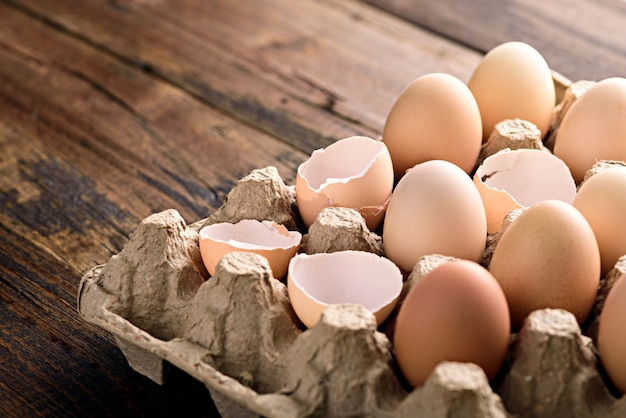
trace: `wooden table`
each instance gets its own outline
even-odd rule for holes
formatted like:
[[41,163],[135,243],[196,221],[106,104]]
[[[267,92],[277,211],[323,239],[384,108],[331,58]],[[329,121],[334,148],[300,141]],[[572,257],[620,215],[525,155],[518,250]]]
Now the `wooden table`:
[[81,319],[76,310],[77,287],[83,273],[119,252],[140,220],[155,212],[175,207],[190,224],[214,212],[237,180],[256,168],[275,165],[287,184],[293,184],[296,167],[315,149],[356,133],[378,137],[392,103],[408,82],[427,72],[448,72],[467,82],[485,50],[509,39],[529,42],[544,54],[550,66],[572,80],[626,76],[626,3],[618,0],[584,1],[500,1],[320,0],[211,1],[193,0],[0,0],[0,357],[0,417],[55,416],[210,416],[216,414],[207,391],[199,382],[174,369],[162,387],[130,369],[111,336]]

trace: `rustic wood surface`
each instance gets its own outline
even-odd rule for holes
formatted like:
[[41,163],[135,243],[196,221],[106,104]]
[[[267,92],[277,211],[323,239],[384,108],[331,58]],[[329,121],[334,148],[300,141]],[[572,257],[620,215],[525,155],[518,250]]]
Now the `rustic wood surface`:
[[625,76],[626,5],[619,1],[536,2],[485,0],[475,2],[384,0],[361,2],[353,0],[267,0],[263,2],[182,0],[0,0],[0,356],[0,416],[215,416],[215,410],[204,386],[174,368],[163,387],[132,371],[109,334],[85,323],[76,312],[77,285],[85,271],[118,253],[139,221],[152,213],[175,207],[190,224],[213,212],[236,181],[253,169],[274,164],[287,184],[293,184],[296,166],[313,150],[352,134],[379,136],[389,108],[402,89],[417,76],[434,71],[447,72],[467,81],[484,51],[504,40],[519,39],[535,44],[553,67],[572,79],[598,79],[611,75]]
[[517,40],[527,42],[542,52],[551,67],[573,80],[599,80],[613,76],[625,77],[626,73],[626,34],[626,2],[618,0],[559,0],[555,1],[509,0],[504,1],[482,0],[469,1],[459,0],[367,0],[367,2],[404,18],[436,34],[481,52],[485,52],[502,42]]

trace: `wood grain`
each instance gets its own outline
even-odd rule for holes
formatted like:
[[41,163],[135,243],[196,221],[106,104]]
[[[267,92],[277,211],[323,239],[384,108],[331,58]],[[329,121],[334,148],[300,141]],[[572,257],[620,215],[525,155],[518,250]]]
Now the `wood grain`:
[[501,1],[481,0],[469,2],[461,0],[428,1],[424,0],[367,0],[367,2],[401,16],[441,36],[484,53],[500,43],[513,40],[523,41],[532,45],[542,53],[551,67],[572,80],[600,80],[613,76],[626,77],[626,27],[624,23],[626,15],[626,3],[619,0],[602,0],[598,1],[576,0],[541,1],[523,0]]
[[[358,133],[377,135],[382,129],[387,112],[400,91],[417,76],[430,71],[446,71],[466,79],[469,69],[480,59],[478,55],[424,32],[418,31],[403,22],[354,2],[300,2],[295,10],[289,1],[250,2],[245,8],[231,2],[223,2],[216,6],[214,2],[99,2],[26,0],[16,3],[36,16],[43,16],[74,34],[133,63],[137,63],[215,106],[237,115],[247,122],[289,142],[307,153],[336,139]],[[111,31],[110,26],[119,26],[121,30]]]
[[467,77],[480,55],[357,1],[289,1],[247,2],[138,0],[134,1],[1,0],[0,13],[0,336],[0,416],[215,416],[215,410],[203,385],[174,369],[165,385],[158,386],[131,369],[109,335],[85,323],[76,313],[77,283],[86,270],[118,253],[139,221],[154,212],[175,207],[189,223],[204,217],[216,209],[237,180],[255,168],[274,164],[287,182],[292,184],[296,167],[315,149],[352,134],[378,135],[395,96],[419,73],[440,70]]

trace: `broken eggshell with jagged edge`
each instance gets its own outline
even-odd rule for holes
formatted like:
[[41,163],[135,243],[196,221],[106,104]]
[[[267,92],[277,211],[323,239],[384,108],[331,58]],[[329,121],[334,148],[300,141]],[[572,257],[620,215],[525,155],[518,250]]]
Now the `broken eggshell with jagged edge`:
[[317,323],[323,311],[330,305],[350,303],[363,305],[375,315],[378,326],[389,316],[396,304],[403,287],[403,277],[399,268],[388,259],[367,251],[346,250],[329,253],[320,253],[309,255],[302,253],[297,255],[290,261],[287,281],[288,293],[294,310],[304,325],[310,328]]
[[365,219],[369,230],[374,230],[381,224],[393,187],[394,175],[391,157],[385,144],[381,141],[363,136],[354,136],[337,141],[326,148],[313,151],[309,159],[298,167],[295,186],[297,203],[300,214],[307,228],[314,222],[318,214],[324,207],[339,206],[357,209]]
[[250,219],[245,219],[233,224],[226,222],[205,226],[199,231],[199,245],[203,263],[212,277],[215,272],[216,265],[225,254],[235,251],[253,252],[265,257],[268,261],[274,277],[281,278],[286,274],[289,261],[299,250],[302,237],[301,233],[297,231],[290,231],[284,226],[271,221],[261,221]]
[[560,200],[571,204],[576,194],[576,185],[569,169],[565,163],[557,157],[545,150],[527,149],[505,149],[486,158],[476,172],[473,179],[479,191],[484,204],[487,217],[487,230],[489,234],[497,233],[500,229],[504,218],[511,210],[528,207],[543,200],[552,199]]

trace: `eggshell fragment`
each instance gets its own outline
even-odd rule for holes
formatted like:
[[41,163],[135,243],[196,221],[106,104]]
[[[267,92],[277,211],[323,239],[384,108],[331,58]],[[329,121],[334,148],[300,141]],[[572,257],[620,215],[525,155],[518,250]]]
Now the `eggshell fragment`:
[[348,250],[329,253],[319,253],[311,255],[299,254],[290,261],[288,273],[288,286],[289,296],[294,310],[305,326],[311,327],[317,323],[322,313],[329,305],[340,304],[359,304],[370,310],[376,318],[378,324],[382,323],[393,310],[402,289],[402,275],[399,269],[388,259],[369,252]]
[[626,393],[626,359],[624,355],[626,352],[626,280],[619,278],[609,292],[604,304],[603,310],[599,320],[598,333],[598,348],[601,361],[611,381],[620,392]]
[[503,220],[507,213],[514,209],[530,206],[543,200],[552,199],[561,200],[568,203],[572,203],[576,194],[576,185],[567,166],[563,161],[546,151],[527,149],[510,150],[505,149],[487,158],[477,170],[474,176],[474,181],[479,191],[485,207],[488,232],[494,233],[500,230]]
[[482,139],[482,128],[479,110],[473,95],[464,83],[452,75],[440,73],[432,73],[417,78],[400,94],[389,113],[383,131],[383,140],[387,145],[392,158],[397,180],[404,175],[405,171],[415,165],[426,161],[438,159],[452,162],[468,173],[472,170],[479,152]]
[[545,200],[525,209],[513,223],[503,232],[493,253],[489,269],[501,285],[508,300],[513,328],[518,330],[526,317],[534,310],[545,308],[564,309],[574,314],[578,322],[582,323],[591,311],[598,289],[600,274],[600,255],[593,231],[583,215],[570,204],[557,200]]
[[457,166],[452,163],[441,160],[432,160],[417,165],[410,169],[398,183],[392,195],[387,212],[383,229],[383,245],[386,256],[398,265],[403,271],[410,273],[420,257],[430,254],[437,254],[478,261],[481,257],[485,248],[487,229],[485,210],[479,192],[469,176]]
[[591,226],[600,249],[602,264],[602,275],[607,274],[613,267],[619,258],[626,253],[626,167],[617,165],[601,171],[588,178],[580,187],[574,199],[573,204],[584,216]]
[[476,263],[466,260],[457,260],[444,263],[421,278],[412,288],[400,307],[394,333],[394,347],[399,366],[404,376],[413,387],[420,386],[428,377],[438,364],[444,361],[470,362],[481,366],[490,380],[495,377],[503,362],[507,352],[510,330],[510,322],[505,295],[495,279],[487,270]]
[[476,99],[482,119],[484,141],[488,138],[496,124],[506,119],[513,119],[517,118],[529,121],[536,125],[541,132],[541,137],[545,136],[549,129],[555,103],[555,89],[551,71],[543,56],[534,47],[522,42],[506,42],[495,47],[486,54],[475,70],[468,84],[469,88]]
[[298,167],[295,186],[297,203],[304,224],[309,227],[323,208],[331,206],[339,206],[357,209],[365,219],[369,230],[375,230],[383,219],[387,204],[392,191],[394,179],[392,162],[387,147],[383,142],[362,136],[355,136],[340,140],[324,149],[315,150],[309,159]]
[[216,265],[225,254],[235,251],[253,252],[265,257],[268,261],[275,278],[281,278],[286,274],[289,261],[298,251],[302,236],[298,231],[289,231],[283,226],[270,221],[261,221],[246,219],[233,224],[225,222],[206,226],[199,231],[199,243],[202,259],[209,273],[214,276]]
[[577,183],[581,182],[585,174],[597,160],[613,160],[626,161],[626,105],[626,79],[618,77],[603,80],[589,88],[578,100],[574,102],[562,121],[555,138],[554,147],[554,154],[563,160],[570,168]]

